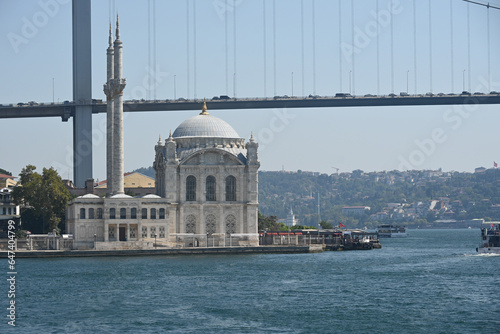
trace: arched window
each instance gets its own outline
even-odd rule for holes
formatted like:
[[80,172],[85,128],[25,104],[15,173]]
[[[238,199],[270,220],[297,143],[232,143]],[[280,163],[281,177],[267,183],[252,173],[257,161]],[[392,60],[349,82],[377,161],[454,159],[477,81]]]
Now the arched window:
[[216,181],[215,177],[210,175],[206,179],[206,201],[216,201]]
[[226,234],[229,235],[236,233],[236,219],[234,215],[228,215],[225,220]]
[[98,208],[97,211],[97,219],[102,219],[103,217],[103,210],[102,208]]
[[165,219],[165,210],[164,208],[160,208],[159,211],[159,219]]
[[94,219],[95,217],[95,213],[94,208],[89,208],[88,215],[89,215],[89,219]]
[[155,208],[151,208],[150,213],[150,219],[156,219],[156,210]]
[[131,219],[136,219],[137,217],[137,209],[135,208],[131,208]]
[[195,234],[196,232],[196,217],[193,215],[188,215],[186,218],[186,233],[191,233]]
[[186,178],[186,201],[196,201],[196,178],[193,176],[191,175]]
[[216,218],[213,214],[209,214],[206,218],[206,233],[209,235],[216,233]]
[[116,212],[115,208],[110,208],[110,219],[115,219],[116,217]]
[[80,219],[84,219],[87,217],[85,217],[86,215],[85,208],[81,208],[80,211]]
[[147,208],[143,208],[142,211],[142,219],[147,219]]
[[126,208],[120,208],[120,219],[126,219]]
[[226,178],[226,201],[236,201],[236,178],[233,176],[231,175]]

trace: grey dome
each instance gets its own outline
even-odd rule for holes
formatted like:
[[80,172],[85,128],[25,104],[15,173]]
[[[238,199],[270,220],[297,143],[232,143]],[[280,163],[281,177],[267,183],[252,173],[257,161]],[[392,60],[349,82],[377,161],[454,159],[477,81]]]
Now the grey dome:
[[227,123],[221,119],[207,113],[203,113],[185,120],[177,127],[172,136],[173,138],[186,137],[205,137],[228,138],[240,138],[237,132]]

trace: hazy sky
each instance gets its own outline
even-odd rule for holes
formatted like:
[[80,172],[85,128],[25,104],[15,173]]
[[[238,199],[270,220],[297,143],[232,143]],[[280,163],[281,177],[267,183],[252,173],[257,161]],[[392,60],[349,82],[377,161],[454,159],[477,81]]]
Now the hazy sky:
[[[500,91],[500,74],[498,33],[500,29],[500,10],[483,7],[457,0],[412,1],[342,0],[339,16],[339,0],[259,0],[123,1],[92,1],[93,98],[103,99],[109,22],[119,12],[124,57],[125,99],[171,99],[177,97],[202,99],[224,94],[240,97],[287,95],[294,95],[332,95],[341,91],[359,95],[408,91],[412,93],[461,92],[463,88],[476,92]],[[479,166],[491,167],[494,161],[500,162],[500,117],[499,106],[387,107],[208,111],[232,125],[240,136],[248,139],[252,131],[260,145],[261,170],[308,170],[329,173],[359,169],[370,171],[401,169],[434,169],[470,171]],[[47,102],[72,100],[72,46],[71,1],[45,0],[31,1],[0,0],[0,104],[32,101]],[[0,166],[16,175],[28,164],[44,167],[55,166],[64,178],[72,177],[72,120],[63,124],[59,118],[36,118],[32,119],[1,119]],[[164,138],[184,120],[199,112],[125,113],[125,171],[150,166],[154,159],[154,146],[160,134]],[[105,114],[93,115],[94,157],[94,178],[105,179]],[[489,3],[500,7],[500,0]]]

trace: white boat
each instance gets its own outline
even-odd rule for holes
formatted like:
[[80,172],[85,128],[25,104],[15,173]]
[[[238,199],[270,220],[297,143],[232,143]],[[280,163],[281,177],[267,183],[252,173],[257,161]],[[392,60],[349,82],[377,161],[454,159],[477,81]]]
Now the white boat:
[[480,254],[500,254],[500,222],[483,222],[481,226],[481,239],[480,246],[475,250]]
[[380,238],[404,238],[408,236],[406,229],[404,226],[394,225],[381,225],[377,227],[377,231]]

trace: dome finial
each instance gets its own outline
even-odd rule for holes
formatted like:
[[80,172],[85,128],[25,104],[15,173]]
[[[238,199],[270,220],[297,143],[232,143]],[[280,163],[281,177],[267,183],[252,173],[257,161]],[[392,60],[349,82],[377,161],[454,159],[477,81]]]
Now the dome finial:
[[159,135],[158,145],[161,145],[162,143],[161,135]]
[[202,109],[202,113],[201,111],[200,115],[209,115],[208,111],[207,113],[207,108],[205,98],[204,101]]

